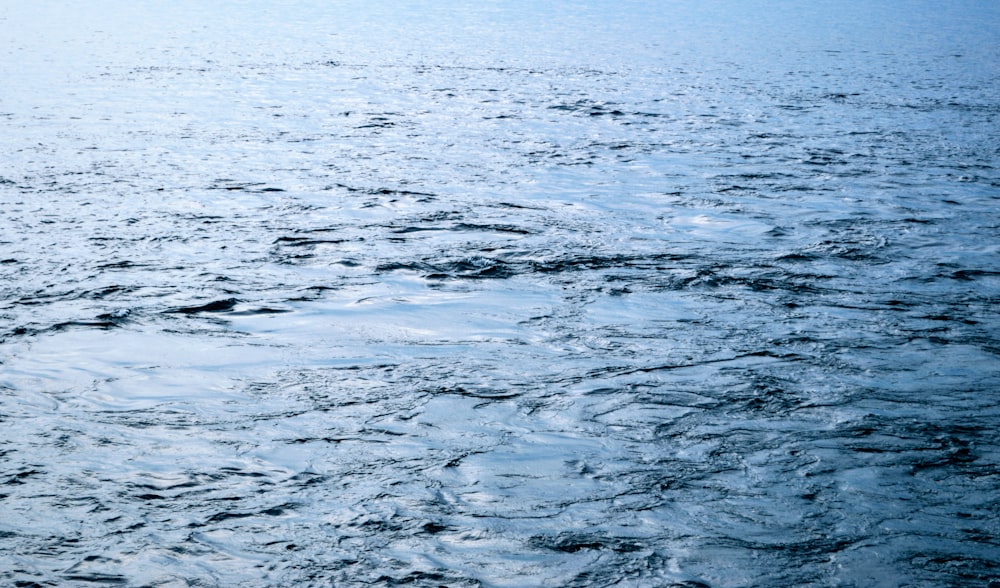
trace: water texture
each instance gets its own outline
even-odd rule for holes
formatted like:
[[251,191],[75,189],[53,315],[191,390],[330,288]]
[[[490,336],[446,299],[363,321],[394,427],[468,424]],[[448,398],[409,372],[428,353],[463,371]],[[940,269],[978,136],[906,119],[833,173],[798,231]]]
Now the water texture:
[[789,2],[417,1],[0,2],[0,586],[686,586],[1000,586],[1000,4],[978,0]]

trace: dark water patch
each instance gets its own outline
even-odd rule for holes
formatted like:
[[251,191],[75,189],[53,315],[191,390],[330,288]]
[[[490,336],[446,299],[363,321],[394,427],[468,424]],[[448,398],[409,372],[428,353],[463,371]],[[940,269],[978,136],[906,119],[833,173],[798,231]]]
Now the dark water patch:
[[446,228],[440,227],[425,227],[407,226],[409,227],[404,227],[393,229],[391,233],[400,234],[415,233],[419,232],[430,231],[434,231],[447,230]]
[[483,585],[480,581],[457,575],[448,570],[443,569],[439,571],[415,571],[399,576],[382,575],[375,579],[373,583],[378,585],[393,586],[435,586],[479,587]]
[[959,322],[968,325],[974,325],[979,324],[980,321],[943,314],[938,315],[927,315],[919,317],[926,320],[944,322]]
[[228,316],[246,316],[269,315],[281,314],[291,312],[291,309],[284,308],[262,307],[258,307],[256,308],[252,308],[230,312]]
[[[315,300],[322,297],[325,293],[338,291],[338,287],[322,285],[304,287],[301,291],[306,293],[302,295],[289,297],[287,302],[297,302]],[[350,260],[341,260],[336,263],[350,267],[356,267],[361,264]]]
[[[263,516],[270,517],[275,517],[283,515],[288,511],[294,509],[296,505],[286,504],[270,507],[257,512],[232,512],[230,511],[217,513],[212,515],[202,523],[190,523],[188,527],[202,527],[234,519],[255,518]],[[240,500],[239,496],[221,500]]]
[[528,235],[533,233],[533,231],[514,225],[462,223],[458,223],[450,226],[435,227],[419,226],[410,226],[393,229],[392,233],[399,234],[414,233],[428,231],[443,231],[490,232],[523,235]]
[[560,274],[570,272],[587,272],[612,269],[641,271],[645,270],[674,271],[679,262],[688,257],[684,255],[666,254],[638,255],[615,255],[607,256],[591,255],[567,256],[550,260],[535,260],[529,254],[514,253],[491,257],[475,256],[444,262],[433,260],[403,263],[391,262],[378,265],[375,271],[381,273],[397,271],[409,271],[423,274],[428,279],[436,280],[457,278],[464,279],[500,279],[523,275],[540,274]]
[[242,301],[234,298],[227,298],[213,301],[200,305],[179,307],[164,312],[169,313],[190,315],[202,313],[212,313],[229,312]]
[[428,192],[414,191],[403,189],[395,189],[383,187],[375,188],[361,188],[338,183],[334,186],[353,193],[361,193],[371,195],[396,196],[416,196],[424,198],[435,198],[436,195]]
[[349,239],[319,239],[304,237],[295,237],[284,236],[276,238],[274,243],[279,245],[291,247],[299,247],[319,245],[335,245],[349,242]]
[[326,443],[332,443],[336,444],[348,441],[358,441],[362,439],[356,437],[324,437],[320,438],[300,438],[281,440],[290,444]]
[[427,279],[446,279],[450,278],[473,279],[503,279],[513,276],[516,272],[508,267],[504,262],[482,257],[473,257],[452,262],[441,266],[437,266],[433,272],[426,275]]
[[112,585],[124,585],[129,583],[128,577],[122,575],[95,573],[86,573],[84,574],[66,574],[61,577],[66,581],[73,582],[81,582],[89,584]]
[[975,269],[960,269],[945,275],[939,274],[940,277],[945,277],[959,281],[974,281],[979,278],[986,277],[1000,276],[1000,271],[996,271]]
[[553,538],[547,537],[536,537],[532,539],[533,546],[540,549],[548,549],[568,553],[574,553],[584,550],[607,550],[622,553],[640,552],[643,548],[640,542],[626,538],[613,538],[592,534],[563,533]]
[[9,474],[7,478],[3,483],[5,485],[17,485],[24,484],[27,478],[44,474],[43,470],[29,469],[12,474]]
[[374,269],[378,273],[384,273],[396,271],[410,271],[423,274],[426,279],[433,280],[460,279],[503,279],[514,275],[514,271],[501,261],[482,257],[470,257],[449,262],[436,264],[428,263],[389,263],[381,264]]
[[461,386],[455,386],[453,387],[442,387],[427,389],[428,393],[436,395],[442,394],[455,395],[488,400],[505,400],[518,397],[521,393],[514,391],[478,389]]
[[616,268],[661,269],[671,264],[688,259],[690,255],[682,254],[663,253],[650,255],[631,255],[627,254],[605,255],[576,255],[572,254],[549,260],[539,261],[527,260],[526,264],[531,271],[545,274]]
[[90,299],[99,300],[116,297],[123,297],[133,293],[138,289],[134,286],[112,285],[105,287],[88,291],[82,294],[82,297]]
[[209,190],[239,191],[251,193],[261,193],[284,192],[284,189],[270,186],[264,183],[254,182],[241,182],[233,180],[217,180],[217,183],[210,186]]
[[110,329],[121,326],[124,321],[123,317],[116,317],[109,314],[100,315],[105,318],[102,321],[100,316],[98,320],[84,320],[60,322],[55,324],[41,332],[57,332],[77,327],[86,328],[92,328],[104,330]]

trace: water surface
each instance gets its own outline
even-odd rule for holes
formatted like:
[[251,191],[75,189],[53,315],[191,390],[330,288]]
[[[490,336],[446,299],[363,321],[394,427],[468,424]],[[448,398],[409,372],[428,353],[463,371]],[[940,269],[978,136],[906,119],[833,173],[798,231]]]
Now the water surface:
[[709,2],[383,2],[89,2],[0,2],[0,581],[13,586],[949,586],[992,586],[1000,576],[1000,401],[1000,8],[991,2]]

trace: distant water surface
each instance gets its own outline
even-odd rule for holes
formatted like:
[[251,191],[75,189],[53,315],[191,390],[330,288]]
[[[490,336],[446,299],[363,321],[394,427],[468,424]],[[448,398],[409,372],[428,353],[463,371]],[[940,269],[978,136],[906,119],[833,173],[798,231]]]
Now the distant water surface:
[[1000,3],[975,0],[864,2],[416,1],[0,2],[0,584],[12,586],[709,586],[1000,586]]

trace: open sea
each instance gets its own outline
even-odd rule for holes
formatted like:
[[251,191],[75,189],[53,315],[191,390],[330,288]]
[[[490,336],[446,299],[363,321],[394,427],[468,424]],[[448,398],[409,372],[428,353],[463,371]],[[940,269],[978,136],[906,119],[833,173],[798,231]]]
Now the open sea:
[[1000,2],[989,0],[552,0],[334,0],[0,0],[0,587],[676,587],[1000,587]]

